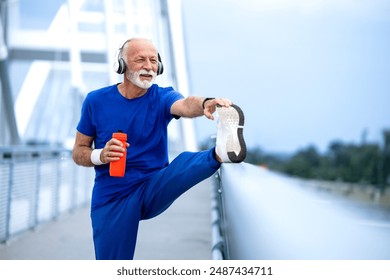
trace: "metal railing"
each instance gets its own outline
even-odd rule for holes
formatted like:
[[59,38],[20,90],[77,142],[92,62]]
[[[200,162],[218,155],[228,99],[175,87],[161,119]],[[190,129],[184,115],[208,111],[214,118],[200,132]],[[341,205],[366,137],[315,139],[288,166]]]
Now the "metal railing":
[[71,151],[63,148],[17,146],[13,147],[0,147],[0,242],[5,242],[13,236],[27,230],[33,229],[39,224],[55,219],[61,214],[89,203],[93,185],[94,171],[92,168],[86,168],[78,166],[74,163],[71,157]]
[[217,259],[390,259],[390,221],[388,212],[383,213],[381,209],[359,205],[336,197],[330,194],[307,189],[295,179],[249,164],[223,164],[216,177],[216,183],[212,213],[213,225],[213,257]]

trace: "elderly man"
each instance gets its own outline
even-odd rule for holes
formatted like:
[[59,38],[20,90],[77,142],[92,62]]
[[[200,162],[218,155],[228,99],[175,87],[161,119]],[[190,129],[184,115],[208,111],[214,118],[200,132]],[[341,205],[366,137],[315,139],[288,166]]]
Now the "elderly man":
[[[151,41],[140,38],[134,38],[126,41],[120,49],[118,56],[117,72],[124,75],[123,82],[93,91],[88,94],[83,104],[81,116],[77,129],[76,138],[73,151],[73,159],[79,165],[95,167],[96,175],[92,196],[91,215],[96,259],[132,259],[135,249],[139,220],[148,219],[156,216],[165,210],[182,194],[193,186],[215,173],[223,162],[242,162],[247,154],[243,134],[244,116],[240,108],[226,98],[207,98],[191,96],[185,98],[171,87],[163,88],[154,83],[156,76],[163,72],[163,66],[159,54]],[[217,109],[219,116],[216,147],[207,151],[195,152],[183,152],[169,164],[168,160],[167,127],[170,121],[182,117],[191,118],[203,116],[213,120],[213,114]],[[109,173],[109,163],[118,161],[126,153],[126,171],[124,177],[112,177]],[[125,144],[111,136],[119,130],[127,134],[127,140]]]

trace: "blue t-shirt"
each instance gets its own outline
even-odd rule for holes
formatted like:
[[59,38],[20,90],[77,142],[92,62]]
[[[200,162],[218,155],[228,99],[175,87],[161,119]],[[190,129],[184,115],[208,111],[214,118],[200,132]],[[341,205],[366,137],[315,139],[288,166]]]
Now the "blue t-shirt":
[[126,196],[141,183],[155,172],[168,165],[168,152],[167,127],[173,116],[170,112],[171,107],[174,102],[184,97],[172,88],[163,88],[153,84],[144,96],[132,99],[128,99],[122,96],[118,90],[117,84],[90,92],[85,99],[82,107],[81,118],[77,128],[80,133],[94,138],[95,148],[103,148],[112,137],[112,133],[120,131],[127,134],[127,141],[131,146],[127,149],[126,168],[125,177],[110,177],[109,172],[109,164],[95,166],[96,177],[92,197],[92,208],[96,208],[105,204],[110,201]]

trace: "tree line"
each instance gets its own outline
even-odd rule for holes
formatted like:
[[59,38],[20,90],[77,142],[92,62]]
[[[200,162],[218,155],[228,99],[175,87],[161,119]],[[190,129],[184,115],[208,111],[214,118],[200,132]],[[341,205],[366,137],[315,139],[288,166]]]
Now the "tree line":
[[310,145],[305,148],[299,150],[290,156],[285,158],[263,152],[259,148],[250,150],[249,149],[247,161],[254,164],[263,164],[272,169],[294,176],[311,179],[317,179],[333,181],[339,181],[364,184],[371,184],[383,189],[390,184],[390,130],[383,131],[383,137],[382,146],[378,143],[369,143],[363,142],[360,144],[345,143],[341,141],[331,141],[326,152],[321,154],[314,145]]
[[[247,157],[245,161],[257,165],[265,165],[270,169],[285,173],[294,176],[310,179],[317,179],[333,181],[339,181],[364,184],[371,184],[383,190],[390,185],[390,130],[384,130],[382,135],[383,139],[382,144],[376,143],[367,143],[363,141],[359,144],[345,143],[341,141],[331,141],[325,153],[320,153],[314,145],[310,145],[297,151],[292,154],[287,156],[283,156],[273,153],[268,153],[259,148],[248,149]],[[210,146],[210,142],[203,145],[204,148]]]

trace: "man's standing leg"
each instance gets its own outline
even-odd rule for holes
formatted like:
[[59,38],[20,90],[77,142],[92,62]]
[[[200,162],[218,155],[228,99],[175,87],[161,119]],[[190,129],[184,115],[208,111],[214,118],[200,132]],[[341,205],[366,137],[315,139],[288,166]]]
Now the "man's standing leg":
[[91,211],[91,215],[96,259],[105,260],[126,260],[133,259],[135,248],[141,209],[141,191],[137,190],[126,197],[114,201]]

